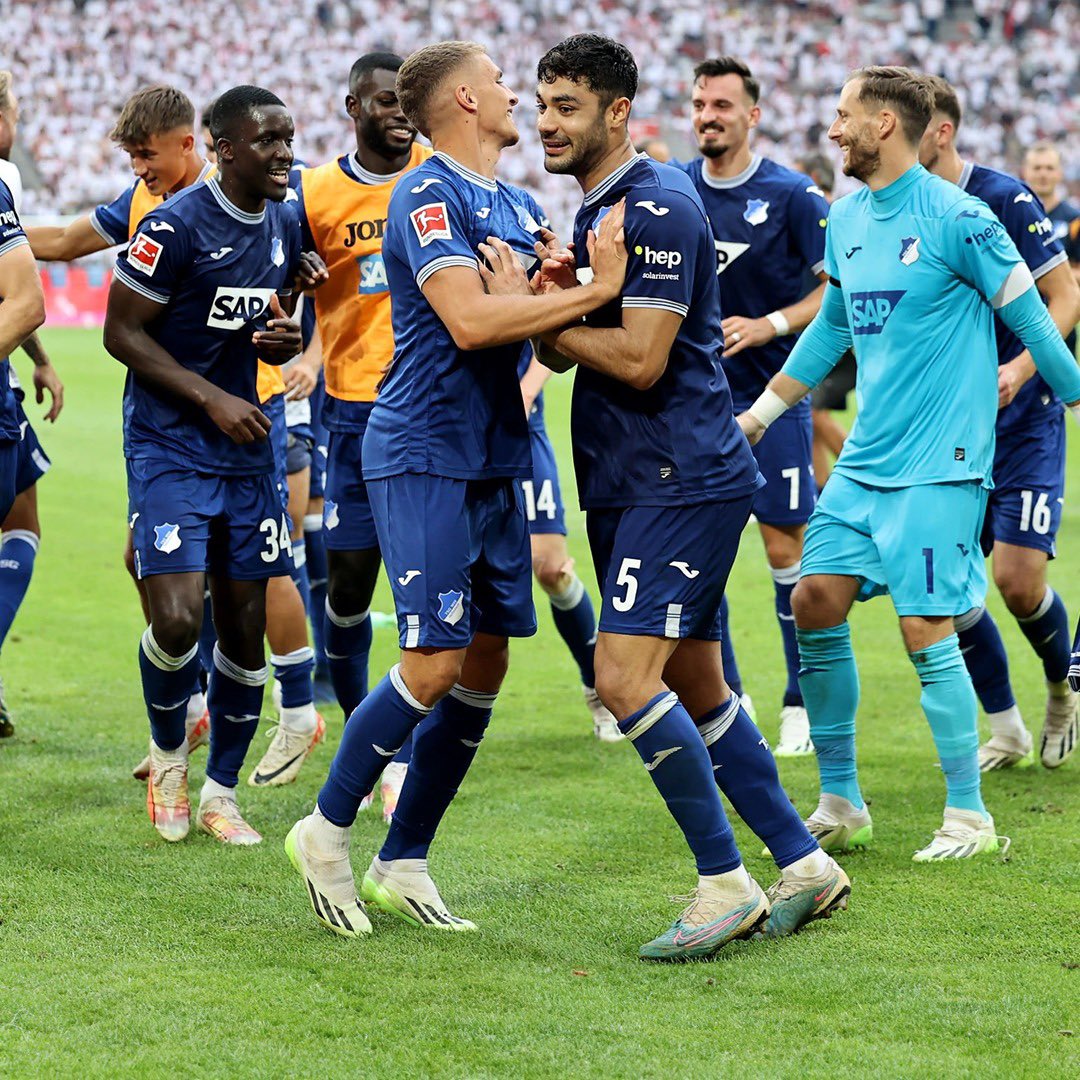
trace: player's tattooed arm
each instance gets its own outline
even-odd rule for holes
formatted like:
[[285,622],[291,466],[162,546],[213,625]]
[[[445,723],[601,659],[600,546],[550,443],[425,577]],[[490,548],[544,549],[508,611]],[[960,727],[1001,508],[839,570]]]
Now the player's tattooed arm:
[[23,350],[31,359],[34,365],[33,381],[37,404],[43,404],[46,390],[50,395],[50,407],[44,417],[46,421],[55,422],[63,407],[64,386],[52,364],[36,331],[24,341],[22,346]]
[[184,399],[204,410],[217,427],[237,443],[248,443],[267,437],[272,423],[254,404],[226,392],[198,374],[182,366],[147,333],[147,326],[161,316],[162,304],[136,293],[114,277],[109,293],[104,329],[104,344],[107,351],[140,379],[158,389]]

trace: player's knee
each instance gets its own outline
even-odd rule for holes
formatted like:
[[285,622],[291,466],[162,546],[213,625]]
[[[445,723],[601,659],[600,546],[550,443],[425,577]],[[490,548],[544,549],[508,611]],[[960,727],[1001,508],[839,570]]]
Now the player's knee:
[[203,612],[201,606],[197,610],[179,600],[173,603],[155,604],[152,623],[153,635],[159,646],[170,656],[182,656],[191,650],[198,642]]
[[411,695],[424,706],[432,706],[445,696],[461,678],[465,652],[458,650],[449,650],[426,654],[414,651],[403,653],[400,668],[400,673]]
[[[804,627],[814,626],[824,618],[828,620],[834,613],[833,609],[838,606],[819,576],[812,576],[808,578],[801,578],[794,588],[791,598],[792,611],[797,625]],[[840,613],[838,621],[844,617],[844,613]],[[827,620],[824,625],[834,625]]]
[[372,598],[372,590],[360,581],[345,579],[333,575],[328,579],[327,590],[327,601],[332,611],[343,619],[360,615],[369,610]]
[[1030,579],[1014,572],[995,570],[995,583],[1006,606],[1013,615],[1022,618],[1027,616],[1037,609],[1045,594],[1045,584],[1040,578]]
[[123,556],[124,564],[127,571],[133,579],[137,579],[135,556],[133,547],[130,541],[125,546]]

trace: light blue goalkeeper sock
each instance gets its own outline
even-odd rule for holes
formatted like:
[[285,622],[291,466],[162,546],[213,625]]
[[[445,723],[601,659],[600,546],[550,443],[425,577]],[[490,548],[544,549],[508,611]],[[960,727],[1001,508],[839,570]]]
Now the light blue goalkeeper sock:
[[851,645],[849,624],[845,621],[837,626],[821,629],[797,629],[800,658],[799,681],[809,719],[811,736],[817,757],[822,791],[846,798],[858,810],[865,805],[858,783],[855,747],[855,721],[859,698],[859,677]]
[[929,722],[946,782],[946,806],[988,814],[981,798],[978,759],[977,701],[972,683],[959,648],[958,637],[954,634],[910,655],[922,686],[921,704]]

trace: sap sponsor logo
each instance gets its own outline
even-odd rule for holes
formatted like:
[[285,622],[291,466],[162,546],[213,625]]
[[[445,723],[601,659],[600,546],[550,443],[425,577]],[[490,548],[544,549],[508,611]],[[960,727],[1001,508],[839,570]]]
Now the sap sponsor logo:
[[965,237],[965,243],[970,244],[974,244],[977,248],[993,240],[998,235],[1005,232],[1004,226],[997,220],[989,221],[981,231],[971,234]]
[[379,218],[372,220],[364,220],[356,222],[350,222],[346,224],[347,235],[343,243],[344,248],[352,248],[357,242],[383,239],[387,218]]
[[750,248],[749,244],[715,240],[714,243],[717,254],[717,275],[721,274],[737,259]]
[[673,269],[681,265],[683,261],[683,256],[681,252],[677,251],[653,249],[647,246],[637,245],[634,249],[635,254],[643,257],[646,265],[657,265]]
[[258,318],[268,309],[271,297],[276,290],[269,288],[245,288],[225,286],[218,286],[207,320],[207,326],[227,330],[235,330]]
[[358,293],[364,295],[382,294],[387,292],[388,288],[385,264],[381,253],[377,252],[357,258],[359,273]]
[[920,258],[919,246],[921,238],[912,236],[901,239],[899,257],[900,262],[905,266],[909,266],[916,262]]
[[163,244],[152,239],[146,234],[140,231],[128,247],[126,261],[129,266],[148,276],[153,276],[163,251]]
[[1040,236],[1053,234],[1053,224],[1048,217],[1044,217],[1039,221],[1028,224],[1028,232]]
[[163,553],[168,554],[178,549],[182,543],[179,525],[167,522],[161,525],[153,525],[155,536],[154,547]]
[[410,212],[410,219],[421,247],[425,247],[433,241],[441,239],[452,239],[452,234],[449,225],[447,207],[445,202],[429,203]]
[[757,226],[764,223],[768,218],[768,212],[770,204],[768,201],[756,199],[748,199],[745,211],[742,216],[744,220],[753,226]]
[[905,294],[905,290],[854,292],[850,296],[853,335],[872,335],[881,333],[888,320],[902,298]]
[[438,597],[440,608],[438,614],[439,618],[451,626],[456,625],[461,619],[464,613],[463,600],[463,592],[455,590],[451,590],[445,593],[439,592]]

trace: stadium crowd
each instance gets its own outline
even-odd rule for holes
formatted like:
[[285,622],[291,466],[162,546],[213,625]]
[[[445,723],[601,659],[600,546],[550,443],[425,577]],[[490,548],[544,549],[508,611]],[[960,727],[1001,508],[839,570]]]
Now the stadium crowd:
[[[274,86],[297,118],[297,152],[314,164],[341,152],[347,132],[343,109],[327,110],[326,101],[338,99],[342,76],[359,49],[390,48],[405,55],[433,39],[478,38],[505,64],[506,80],[530,108],[536,60],[556,37],[597,27],[629,45],[641,62],[641,90],[634,107],[637,119],[654,119],[675,150],[689,148],[688,91],[693,63],[715,52],[733,53],[746,59],[767,89],[768,106],[755,140],[758,151],[788,164],[811,150],[827,148],[826,132],[842,77],[861,62],[868,40],[881,63],[902,63],[939,73],[965,89],[967,118],[962,137],[965,149],[985,165],[1017,167],[1024,146],[1042,137],[1065,144],[1080,133],[1079,21],[1073,4],[1056,0],[906,0],[806,2],[793,6],[754,2],[703,9],[677,0],[601,0],[598,9],[562,0],[296,0],[285,23],[258,0],[223,5],[210,0],[39,0],[32,4],[0,0],[0,17],[15,51],[11,62],[24,104],[20,143],[38,170],[42,186],[27,191],[25,213],[78,212],[112,198],[128,176],[126,161],[106,137],[124,100],[141,86],[167,79],[202,103],[239,79]],[[532,125],[521,122],[525,151],[505,158],[505,177],[534,191],[557,223],[569,222],[577,190],[545,174]]]

